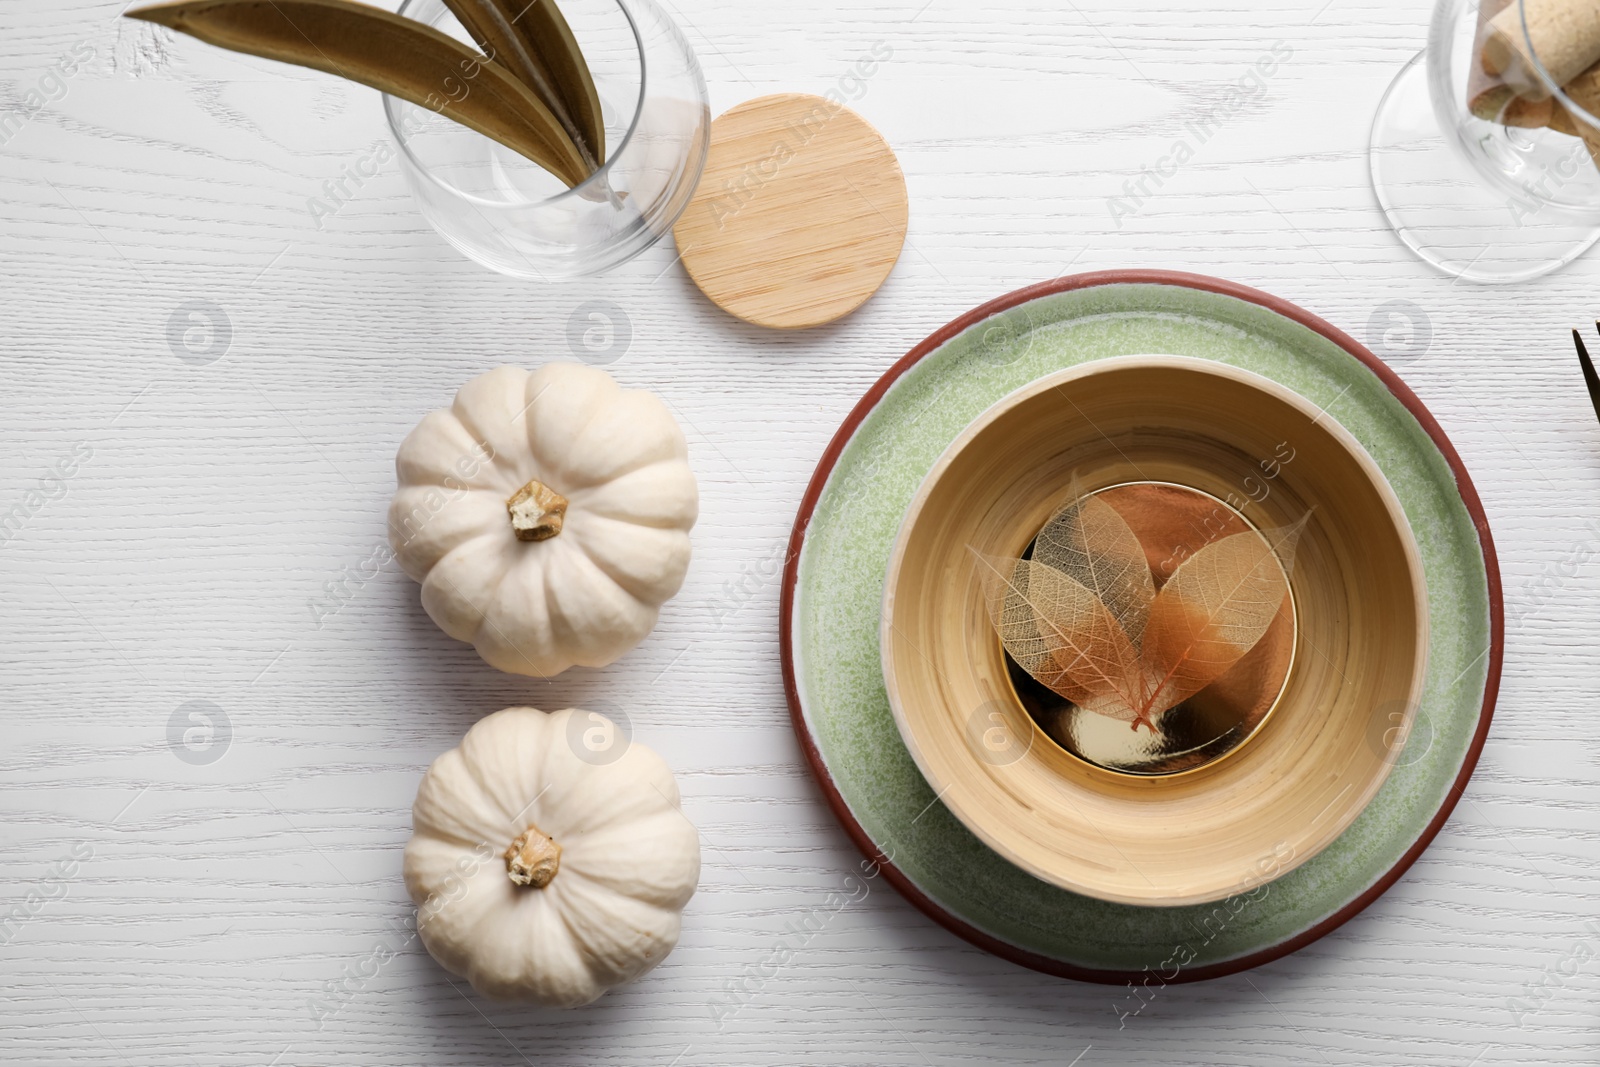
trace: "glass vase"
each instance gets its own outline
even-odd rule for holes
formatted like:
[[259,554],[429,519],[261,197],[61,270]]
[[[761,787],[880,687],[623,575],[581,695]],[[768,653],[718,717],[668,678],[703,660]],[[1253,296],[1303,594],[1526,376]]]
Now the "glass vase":
[[[573,189],[524,156],[427,108],[384,94],[384,105],[400,164],[425,218],[446,240],[470,258],[500,273],[527,279],[553,279],[602,273],[638,255],[668,232],[688,202],[699,179],[708,149],[710,120],[707,91],[697,59],[680,31],[653,0],[563,0],[561,8],[588,62],[600,101],[607,148],[603,167]],[[470,37],[440,0],[406,0],[398,12],[471,44]],[[448,96],[472,91],[470,73],[441,89]]]

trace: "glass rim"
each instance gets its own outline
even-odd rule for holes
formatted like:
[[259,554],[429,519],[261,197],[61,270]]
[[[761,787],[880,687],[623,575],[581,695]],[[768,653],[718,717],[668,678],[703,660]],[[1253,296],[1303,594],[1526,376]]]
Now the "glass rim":
[[[643,116],[649,75],[644,40],[629,4],[635,0],[611,0],[621,12],[633,37],[640,73],[640,81],[634,116],[620,142],[608,153],[605,163],[580,183],[544,198],[517,206],[529,207],[556,204],[573,197],[592,199],[581,195],[601,188],[609,189],[609,172],[635,136]],[[398,148],[415,170],[432,184],[458,197],[503,206],[504,202],[487,200],[443,180],[412,151],[408,138],[402,136],[396,118],[396,104],[423,107],[384,91],[382,95],[386,122],[391,136]],[[407,10],[428,0],[404,0],[396,14],[405,15]],[[494,144],[498,142],[462,124],[456,123],[464,130]],[[534,166],[541,166],[533,160],[526,161]],[[443,117],[442,112],[433,112]]]
[[1556,82],[1540,58],[1533,44],[1527,23],[1526,0],[1514,0],[1517,6],[1519,23],[1524,44],[1537,76],[1559,104],[1572,114],[1575,120],[1600,133],[1600,118],[1572,100],[1564,91],[1564,87]]

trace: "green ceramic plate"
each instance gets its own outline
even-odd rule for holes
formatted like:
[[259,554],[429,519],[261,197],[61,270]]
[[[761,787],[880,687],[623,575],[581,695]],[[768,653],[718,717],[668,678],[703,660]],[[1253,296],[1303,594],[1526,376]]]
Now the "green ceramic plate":
[[[897,363],[857,405],[825,453],[800,508],[790,548],[780,619],[785,678],[795,728],[826,799],[857,843],[901,892],[931,917],[980,947],[1050,974],[1118,983],[1155,973],[1168,982],[1209,978],[1258,965],[1301,947],[1349,919],[1396,881],[1442,826],[1471,774],[1488,728],[1500,673],[1503,634],[1499,575],[1482,507],[1457,454],[1419,400],[1376,357],[1331,325],[1275,297],[1216,279],[1168,272],[1128,271],[1076,276],[1015,292],[971,312],[934,334]],[[887,703],[878,645],[879,611],[889,552],[910,499],[933,464],[958,433],[995,401],[1044,374],[1099,358],[1151,352],[1215,359],[1268,376],[1330,411],[1370,452],[1393,487],[1420,542],[1428,589],[1431,637],[1428,677],[1417,722],[1377,798],[1332,846],[1282,877],[1218,904],[1169,908],[1113,904],[1064,891],[1028,875],[986,847],[937,801],[903,745]]]

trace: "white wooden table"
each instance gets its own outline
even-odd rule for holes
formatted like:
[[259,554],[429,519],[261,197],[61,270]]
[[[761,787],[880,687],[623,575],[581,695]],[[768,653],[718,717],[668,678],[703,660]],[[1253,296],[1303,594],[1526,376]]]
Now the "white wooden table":
[[[1531,285],[1484,290],[1432,275],[1384,227],[1367,181],[1367,124],[1389,79],[1424,41],[1427,0],[1063,0],[669,3],[704,64],[716,111],[767,91],[825,91],[875,46],[893,49],[854,102],[899,151],[912,199],[909,246],[881,294],[840,325],[788,336],[745,326],[712,309],[673,264],[670,241],[603,279],[537,287],[502,279],[462,259],[423,223],[392,160],[326,219],[307,205],[385,138],[377,94],[322,76],[228,54],[118,18],[122,0],[4,0],[0,34],[0,183],[0,515],[23,511],[0,543],[0,909],[36,907],[0,947],[0,1061],[22,1065],[950,1064],[1593,1065],[1600,1057],[1600,622],[1600,437],[1566,333],[1599,314],[1600,255]],[[859,860],[804,771],[779,685],[774,570],[807,476],[845,411],[891,362],[930,331],[979,301],[1065,271],[1158,266],[1218,274],[1284,295],[1366,340],[1376,308],[1398,299],[1422,309],[1431,339],[1399,369],[1451,434],[1484,497],[1507,580],[1509,633],[1504,686],[1489,743],[1467,796],[1430,851],[1387,896],[1321,943],[1247,975],[1174,987],[1120,1026],[1114,989],[1047,978],[979,953],[881,886],[832,917],[774,974],[765,964],[788,921],[823,904]],[[684,424],[703,495],[692,570],[652,637],[613,668],[535,682],[498,673],[437,631],[393,564],[373,575],[398,442],[415,420],[483,368],[569,357],[568,318],[589,299],[621,307],[633,335],[613,374],[664,395]],[[643,981],[569,1015],[493,1005],[447,977],[405,933],[400,858],[419,774],[482,714],[513,703],[621,709],[676,770],[707,861],[676,953]],[[1273,46],[1293,52],[1202,144],[1190,131]],[[169,724],[207,706],[218,726],[210,763],[177,759]],[[1186,138],[1194,155],[1129,213],[1113,200]],[[711,1007],[758,969],[749,1003],[719,1025]],[[311,1006],[347,974],[362,975],[319,1028]]]

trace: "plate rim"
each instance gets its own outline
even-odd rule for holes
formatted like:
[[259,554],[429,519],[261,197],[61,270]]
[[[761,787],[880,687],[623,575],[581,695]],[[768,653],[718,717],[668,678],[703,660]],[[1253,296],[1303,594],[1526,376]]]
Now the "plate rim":
[[891,387],[918,362],[970,327],[1007,309],[1050,295],[1110,285],[1164,285],[1222,295],[1265,308],[1326,338],[1365,366],[1414,417],[1450,467],[1462,502],[1472,519],[1483,558],[1489,606],[1490,637],[1483,703],[1475,730],[1455,779],[1429,823],[1394,865],[1338,911],[1278,944],[1233,958],[1183,971],[1173,982],[1201,981],[1242,972],[1291,954],[1343,925],[1386,892],[1431,844],[1456,807],[1476,767],[1491,725],[1502,671],[1504,647],[1503,590],[1494,543],[1482,502],[1457,451],[1431,412],[1395,372],[1349,334],[1287,300],[1246,285],[1196,273],[1159,269],[1117,269],[1072,274],[1010,291],[961,314],[923,339],[885,371],[853,406],[828,443],[803,494],[789,537],[779,603],[779,646],[784,689],[793,728],[811,774],[832,813],[865,858],[919,911],[968,943],[1011,962],[1053,976],[1112,985],[1143,979],[1139,972],[1078,966],[1012,945],[964,921],[924,893],[872,841],[845,802],[806,723],[795,671],[793,617],[801,551],[817,504],[844,448]]

